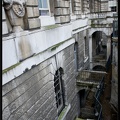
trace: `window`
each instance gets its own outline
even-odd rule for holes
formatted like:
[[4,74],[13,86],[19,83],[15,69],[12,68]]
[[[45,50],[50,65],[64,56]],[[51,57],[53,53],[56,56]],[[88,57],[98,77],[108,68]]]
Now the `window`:
[[116,12],[116,5],[115,7],[111,7],[111,11],[114,12]]
[[79,43],[75,42],[74,47],[74,51],[75,63],[75,69],[77,73],[78,70],[78,44]]
[[61,111],[62,111],[65,106],[64,99],[64,95],[63,88],[62,79],[63,69],[60,67],[56,72],[54,79],[54,86],[56,98],[56,104],[58,111],[58,115],[59,115]]
[[49,15],[48,0],[38,0],[39,8],[39,12],[41,16]]
[[87,45],[86,41],[87,43],[86,39],[86,35],[84,38],[84,59],[88,58],[87,57],[86,53],[87,51]]

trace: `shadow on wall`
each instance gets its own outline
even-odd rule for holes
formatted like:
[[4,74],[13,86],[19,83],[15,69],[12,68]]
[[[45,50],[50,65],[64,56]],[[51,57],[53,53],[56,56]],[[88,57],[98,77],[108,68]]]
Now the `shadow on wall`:
[[104,66],[98,65],[94,67],[93,66],[92,70],[97,71],[106,71],[106,68]]

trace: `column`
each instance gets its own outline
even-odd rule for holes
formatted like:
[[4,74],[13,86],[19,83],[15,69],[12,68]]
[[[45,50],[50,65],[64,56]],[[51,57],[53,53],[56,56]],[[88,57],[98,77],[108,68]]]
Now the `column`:
[[90,36],[89,39],[89,57],[90,69],[92,69],[92,65],[93,67],[92,62],[92,36]]

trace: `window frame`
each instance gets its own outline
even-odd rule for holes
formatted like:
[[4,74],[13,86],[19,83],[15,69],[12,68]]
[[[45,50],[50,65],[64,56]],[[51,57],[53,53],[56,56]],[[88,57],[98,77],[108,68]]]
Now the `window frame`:
[[[62,82],[62,71],[60,70],[60,68],[56,72],[54,77],[54,90],[55,90],[55,99],[56,99],[56,106],[58,111],[58,115],[60,115],[61,112],[65,108],[65,100],[64,100],[64,90],[63,90],[63,82]],[[56,89],[60,89],[57,92]],[[58,81],[57,85],[55,85],[55,84]],[[58,95],[60,93],[60,96]],[[59,85],[59,87],[57,87]],[[61,103],[59,103],[61,101]],[[59,101],[59,100],[61,100]]]
[[50,11],[49,0],[45,0],[47,1],[47,8],[40,8],[39,5],[39,1],[41,0],[38,0],[39,14],[41,10],[42,11],[48,11],[48,14],[44,15],[38,14],[41,16],[50,16]]

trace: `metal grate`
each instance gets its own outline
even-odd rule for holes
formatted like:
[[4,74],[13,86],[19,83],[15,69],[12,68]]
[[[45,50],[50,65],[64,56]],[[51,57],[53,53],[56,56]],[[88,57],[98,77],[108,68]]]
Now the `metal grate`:
[[63,94],[63,90],[62,79],[62,75],[60,70],[57,70],[54,78],[54,87],[55,93],[56,97],[55,95],[56,101],[56,105],[58,110],[58,114],[60,114],[60,113],[64,107],[64,100],[63,96],[64,98]]

